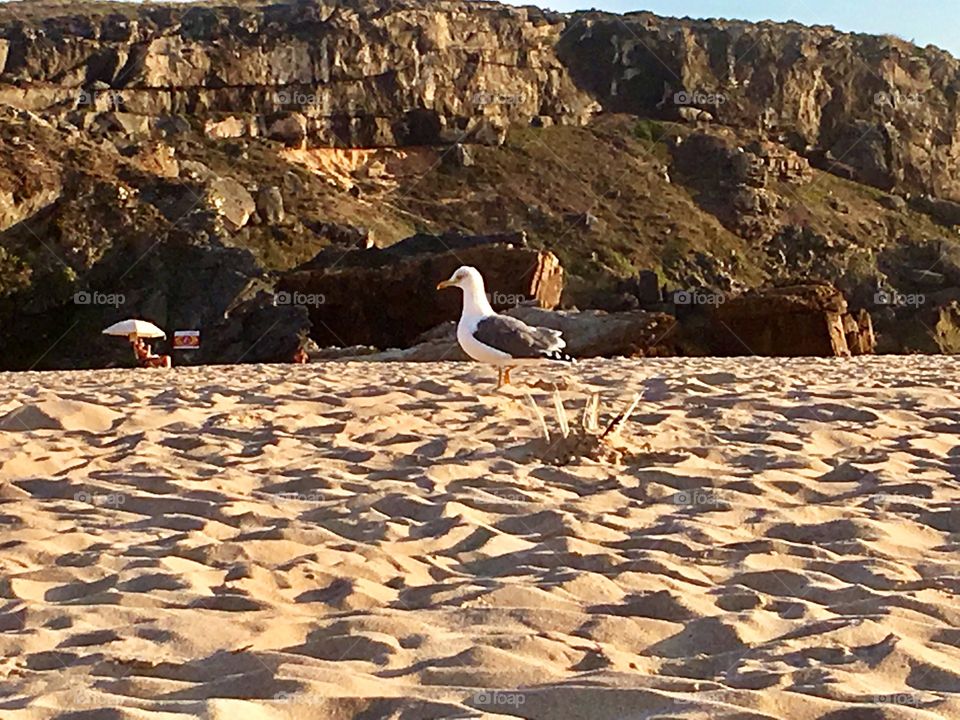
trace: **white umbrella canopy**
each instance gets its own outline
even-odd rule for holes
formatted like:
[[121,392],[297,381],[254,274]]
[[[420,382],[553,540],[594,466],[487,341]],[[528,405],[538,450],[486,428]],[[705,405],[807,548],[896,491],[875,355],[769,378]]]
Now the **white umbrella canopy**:
[[107,335],[127,337],[133,336],[151,338],[166,338],[165,333],[155,325],[147,321],[138,319],[128,319],[115,323],[101,332]]

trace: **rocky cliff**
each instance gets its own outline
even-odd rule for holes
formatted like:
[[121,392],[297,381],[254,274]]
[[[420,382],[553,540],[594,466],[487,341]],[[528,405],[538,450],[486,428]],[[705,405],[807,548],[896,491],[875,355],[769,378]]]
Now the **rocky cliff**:
[[843,34],[830,27],[808,27],[791,24],[674,20],[643,13],[617,17],[592,13],[571,17],[557,51],[579,87],[587,89],[607,110],[678,117],[693,110],[722,124],[758,128],[818,161],[824,168],[838,172],[849,170],[855,179],[888,190],[894,188],[960,199],[960,106],[960,63],[949,54],[932,46],[924,49],[894,37]]
[[84,128],[95,122],[116,122],[133,131],[156,132],[163,117],[174,115],[202,123],[216,137],[264,135],[312,145],[357,147],[413,145],[462,140],[497,141],[509,123],[544,115],[560,121],[583,121],[595,104],[589,94],[577,88],[556,51],[565,27],[563,18],[548,19],[542,12],[483,3],[361,3],[301,3],[221,7],[195,5],[119,6],[23,20],[19,8],[5,9],[1,101],[30,110],[54,113]]
[[[203,328],[205,361],[280,360],[310,327],[310,312],[270,302],[281,275],[325,251],[388,245],[414,234],[525,232],[532,248],[554,251],[568,272],[567,304],[633,307],[639,300],[620,286],[643,269],[669,287],[727,292],[774,282],[816,278],[836,283],[851,299],[852,308],[875,311],[881,350],[954,348],[953,304],[960,299],[959,199],[958,62],[946,53],[886,37],[848,35],[829,28],[587,13],[568,15],[482,2],[350,2],[243,5],[8,2],[0,6],[0,342],[4,343],[3,368],[128,362],[125,349],[90,342],[97,328],[120,316],[144,315],[169,328]],[[897,323],[913,322],[909,341],[896,334]]]
[[6,4],[1,12],[0,103],[51,114],[85,128],[92,123],[114,123],[135,132],[155,133],[169,115],[201,123],[215,136],[264,135],[321,146],[370,147],[465,141],[499,142],[508,124],[543,117],[555,122],[583,122],[595,109],[671,118],[696,112],[724,124],[763,128],[829,167],[849,168],[858,179],[884,189],[900,188],[960,200],[960,115],[958,111],[960,64],[948,54],[933,47],[922,49],[896,38],[843,34],[831,28],[786,24],[675,20],[642,13],[617,16],[596,13],[564,15],[487,3],[347,1],[260,5],[81,5]]

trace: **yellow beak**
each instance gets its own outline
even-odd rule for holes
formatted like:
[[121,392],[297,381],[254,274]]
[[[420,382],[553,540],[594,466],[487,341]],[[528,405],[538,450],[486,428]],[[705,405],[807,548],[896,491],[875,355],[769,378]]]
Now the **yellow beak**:
[[436,289],[438,290],[450,287],[455,284],[449,280],[445,280],[437,284]]

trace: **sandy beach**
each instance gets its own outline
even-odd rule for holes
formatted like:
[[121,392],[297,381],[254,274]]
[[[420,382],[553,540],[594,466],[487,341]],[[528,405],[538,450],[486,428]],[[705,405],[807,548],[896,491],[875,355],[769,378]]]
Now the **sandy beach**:
[[572,415],[597,391],[607,418],[639,391],[643,398],[623,433],[624,464],[545,465],[533,451],[539,431],[522,386],[493,393],[494,371],[468,363],[267,365],[0,375],[0,718],[7,720],[208,720],[509,718],[617,720],[666,718],[848,720],[960,718],[960,380],[951,357],[879,357],[848,360],[696,359],[589,361],[555,371],[517,370],[514,382],[542,381],[529,390],[546,413],[554,379]]

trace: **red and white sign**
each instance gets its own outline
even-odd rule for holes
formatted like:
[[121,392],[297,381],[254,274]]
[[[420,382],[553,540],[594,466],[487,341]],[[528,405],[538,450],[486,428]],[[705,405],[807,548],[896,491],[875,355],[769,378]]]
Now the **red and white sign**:
[[173,345],[173,350],[196,350],[200,348],[200,330],[179,330],[174,332]]

